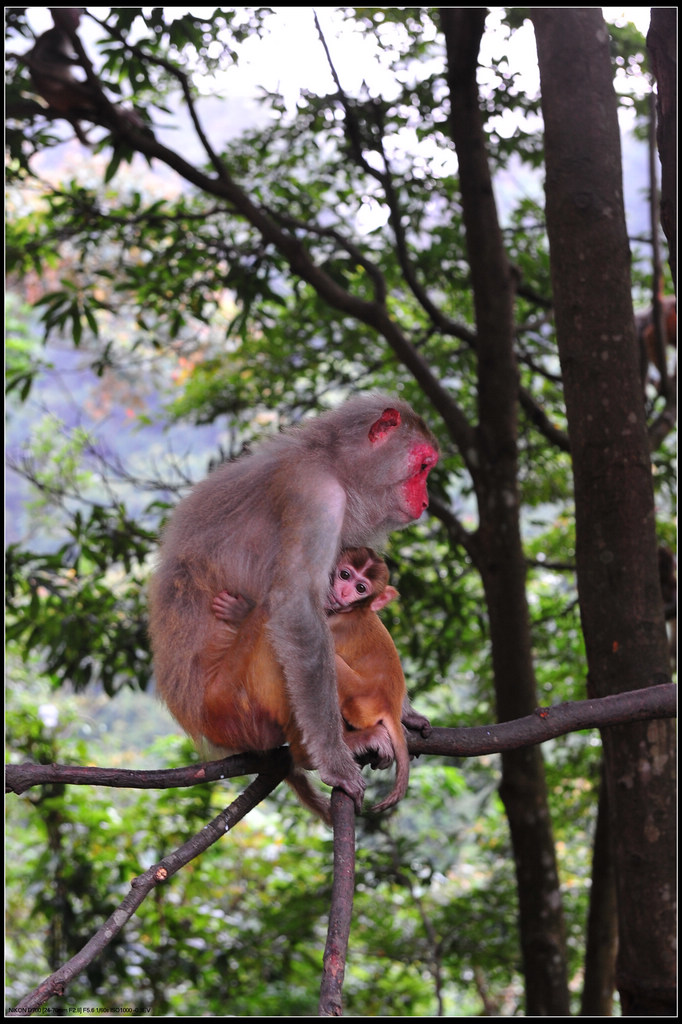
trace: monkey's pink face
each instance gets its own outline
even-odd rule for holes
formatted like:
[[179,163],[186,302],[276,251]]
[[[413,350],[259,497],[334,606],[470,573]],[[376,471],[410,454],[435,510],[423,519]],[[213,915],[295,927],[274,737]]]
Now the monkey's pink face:
[[406,514],[406,522],[418,519],[429,504],[427,485],[427,478],[429,473],[438,462],[438,454],[430,444],[424,442],[413,447],[409,454],[409,469],[411,474],[402,486],[402,504]]
[[349,563],[340,563],[336,568],[332,576],[331,585],[327,601],[327,611],[337,613],[350,611],[356,603],[371,595],[374,589],[372,582],[365,574],[371,562],[358,569]]

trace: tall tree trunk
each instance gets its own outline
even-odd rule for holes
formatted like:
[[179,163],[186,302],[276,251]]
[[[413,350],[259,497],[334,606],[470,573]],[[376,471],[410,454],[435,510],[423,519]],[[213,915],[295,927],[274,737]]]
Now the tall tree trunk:
[[[546,207],[559,352],[562,366],[574,473],[578,586],[591,690],[597,697],[629,690],[668,678],[668,653],[658,567],[651,469],[631,296],[630,255],[624,215],[619,127],[610,61],[608,32],[599,8],[532,9],[540,67],[546,155]],[[603,734],[612,844],[618,896],[619,944],[617,979],[624,1014],[675,1014],[675,773],[674,729],[670,722],[655,721],[605,729]]]
[[[479,526],[476,539],[476,561],[485,589],[488,609],[498,718],[506,720],[532,713],[537,704],[525,583],[525,563],[520,535],[517,454],[518,375],[514,351],[514,316],[515,281],[506,256],[493,194],[476,79],[478,53],[486,15],[484,8],[441,8],[440,19],[446,42],[451,109],[451,132],[457,152],[464,221],[473,287],[477,329],[479,423],[476,432],[476,458],[471,460],[479,512]],[[520,935],[525,977],[527,1014],[538,1016],[567,1015],[569,1011],[563,916],[542,756],[539,747],[503,754],[501,792],[509,822],[518,884]]]

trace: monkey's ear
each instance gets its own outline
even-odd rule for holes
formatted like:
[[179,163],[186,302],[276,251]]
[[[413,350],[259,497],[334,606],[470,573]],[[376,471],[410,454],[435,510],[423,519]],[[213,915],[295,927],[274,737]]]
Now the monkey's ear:
[[374,443],[383,440],[395,429],[401,424],[401,416],[399,410],[392,408],[386,408],[378,419],[370,427],[368,435],[370,442]]
[[393,600],[399,597],[399,593],[395,587],[388,585],[381,594],[376,597],[371,603],[370,607],[375,612],[380,610]]

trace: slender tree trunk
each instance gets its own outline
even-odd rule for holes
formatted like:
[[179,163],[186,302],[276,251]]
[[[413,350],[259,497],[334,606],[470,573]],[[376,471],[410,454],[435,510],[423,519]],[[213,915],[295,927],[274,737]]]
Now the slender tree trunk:
[[602,765],[598,815],[593,848],[592,872],[585,958],[584,980],[580,1015],[592,1017],[611,1016],[615,986],[617,948],[618,944],[617,923],[617,901],[614,869],[610,838],[608,798],[604,769]]
[[[630,256],[624,216],[619,128],[610,62],[608,32],[599,8],[530,8],[537,39],[545,127],[546,208],[557,331],[573,460],[576,513],[576,556],[581,613],[591,690],[597,697],[629,690],[668,678],[668,654],[658,569],[651,468],[631,297]],[[670,722],[655,721],[611,728],[603,732],[611,832],[618,898],[619,942],[617,980],[624,1015],[675,1014],[675,763],[674,730]]]
[[[537,704],[526,593],[525,563],[520,535],[517,455],[518,375],[514,351],[514,315],[515,281],[506,256],[493,194],[476,81],[477,59],[487,10],[481,8],[443,8],[439,15],[446,42],[451,108],[451,131],[457,152],[464,219],[473,286],[477,328],[479,426],[476,431],[476,457],[468,460],[472,466],[479,511],[476,551],[488,607],[498,716],[501,721],[532,713]],[[542,757],[539,746],[503,755],[501,793],[509,820],[519,894],[519,926],[525,978],[527,1015],[544,1016],[569,1014],[563,917]]]

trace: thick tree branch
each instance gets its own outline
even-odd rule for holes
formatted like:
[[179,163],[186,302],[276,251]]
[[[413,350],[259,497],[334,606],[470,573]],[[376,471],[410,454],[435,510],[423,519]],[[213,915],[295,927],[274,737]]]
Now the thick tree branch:
[[241,754],[210,762],[172,769],[158,770],[134,770],[52,764],[48,765],[27,763],[6,766],[5,790],[19,795],[37,784],[57,784],[96,785],[114,788],[155,789],[178,788],[256,773],[286,776],[291,769],[292,762],[288,747],[282,747],[265,754]]
[[622,723],[676,716],[677,688],[673,683],[664,683],[637,690],[593,699],[537,708],[534,714],[512,721],[492,725],[458,729],[434,727],[428,739],[410,734],[408,745],[411,754],[436,754],[461,757],[481,755],[532,746],[571,732],[591,728],[602,728]]
[[[484,726],[461,728],[434,728],[427,740],[411,732],[408,739],[408,746],[411,754],[435,754],[458,757],[483,755],[535,745],[574,731],[648,719],[675,717],[677,687],[672,683],[663,683],[619,694],[536,709],[534,714],[517,720]],[[53,783],[148,789],[187,786],[258,772],[264,775],[284,778],[291,766],[288,748],[284,747],[262,755],[245,754],[199,765],[159,771],[140,771],[87,766],[24,764],[6,766],[6,791],[21,794],[33,786]]]
[[304,221],[268,208],[268,213],[280,224],[290,229],[324,238],[329,238],[352,257],[366,272],[372,281],[374,286],[375,301],[381,304],[385,303],[387,295],[387,290],[384,276],[376,264],[370,260],[363,250],[348,238],[332,227],[322,227],[316,224]]

